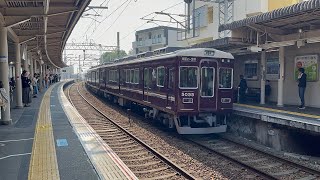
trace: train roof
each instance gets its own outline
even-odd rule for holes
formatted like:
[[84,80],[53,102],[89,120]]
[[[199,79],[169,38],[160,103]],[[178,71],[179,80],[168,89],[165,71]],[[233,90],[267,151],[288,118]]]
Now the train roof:
[[89,69],[92,70],[103,67],[109,67],[117,65],[126,65],[138,63],[151,61],[168,58],[177,57],[181,57],[185,56],[192,57],[200,57],[217,58],[234,59],[233,55],[230,53],[224,52],[216,49],[210,48],[196,48],[192,49],[186,49],[180,50],[173,52],[165,54],[155,55],[157,56],[152,56],[144,58],[137,59],[129,61],[118,62],[110,64],[102,65],[91,68]]

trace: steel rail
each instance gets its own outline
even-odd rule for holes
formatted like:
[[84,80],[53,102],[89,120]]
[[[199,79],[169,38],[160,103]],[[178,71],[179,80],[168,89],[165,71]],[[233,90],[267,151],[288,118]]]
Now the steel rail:
[[318,170],[314,168],[308,167],[306,166],[284,158],[271,153],[260,150],[251,146],[245,145],[235,141],[228,139],[225,138],[220,136],[221,138],[222,139],[231,143],[235,144],[244,148],[250,149],[251,151],[262,154],[266,156],[268,156],[274,159],[275,160],[281,161],[287,164],[288,164],[288,166],[294,167],[306,172],[314,175],[318,177],[319,179],[320,175],[320,170]]
[[[117,123],[110,119],[110,118],[97,108],[91,103],[80,93],[79,86],[77,86],[77,90],[79,95],[93,108],[100,114],[118,128],[133,139],[152,153],[160,159],[165,163],[176,171],[181,175],[187,179],[193,180],[197,179],[193,176],[188,172],[170,160],[160,153],[150,146],[145,143],[137,137],[122,127]],[[68,90],[68,95],[71,103],[74,107],[74,105],[71,100],[70,93],[70,91],[72,84]]]
[[[304,172],[309,173],[313,175],[317,178],[319,178],[320,176],[320,171],[315,169],[311,168],[305,166],[286,159],[277,156],[270,153],[265,152],[252,147],[248,146],[242,144],[228,139],[222,138],[221,139],[233,144],[237,145],[250,150],[255,153],[261,154],[270,158],[271,159],[278,161],[282,163],[293,168],[297,168]],[[182,138],[209,151],[213,152],[226,158],[227,159],[247,168],[259,174],[260,174],[269,179],[273,179],[277,180],[282,179],[278,177],[280,176],[275,176],[257,168],[242,161],[227,155],[222,152],[218,150],[216,150],[194,140],[187,138]]]
[[189,141],[189,142],[195,144],[193,145],[199,146],[204,149],[219,155],[228,160],[248,169],[256,173],[261,175],[263,177],[267,179],[276,180],[278,180],[278,178],[260,170],[255,168],[254,167],[247,164],[241,161],[231,157],[218,151],[204,145],[200,143],[195,141],[188,138],[183,138],[184,140]]

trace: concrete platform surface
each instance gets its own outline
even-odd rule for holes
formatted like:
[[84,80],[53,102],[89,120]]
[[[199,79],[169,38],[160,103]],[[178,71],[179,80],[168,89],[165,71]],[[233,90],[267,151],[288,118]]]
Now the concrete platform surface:
[[80,179],[89,180],[99,179],[99,177],[73,129],[63,111],[58,99],[57,92],[62,83],[53,84],[46,92],[39,93],[38,98],[34,98],[30,107],[26,107],[22,109],[12,109],[12,114],[13,124],[6,126],[0,126],[0,180],[6,180],[41,179],[63,179],[67,180],[74,179]]
[[296,128],[310,131],[320,133],[320,109],[314,108],[308,108],[304,110],[298,110],[297,107],[287,106],[289,107],[278,107],[270,105],[244,104],[234,104],[234,114],[247,117],[261,120],[267,122],[283,125]]

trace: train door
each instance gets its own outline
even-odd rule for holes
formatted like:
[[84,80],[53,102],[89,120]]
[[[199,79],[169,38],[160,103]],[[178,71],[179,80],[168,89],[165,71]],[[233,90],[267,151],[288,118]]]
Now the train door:
[[152,69],[148,68],[144,68],[143,71],[143,101],[150,102],[149,99],[149,94],[151,83],[151,77],[150,70]]
[[200,88],[199,99],[198,103],[199,111],[206,112],[211,112],[216,109],[215,84],[216,80],[216,76],[217,62],[213,60],[202,60],[200,63]]
[[166,76],[167,80],[166,79],[167,85],[167,107],[172,107],[170,108],[174,107],[175,99],[175,93],[174,95],[175,89],[175,68],[173,67],[169,67],[167,72],[168,76]]

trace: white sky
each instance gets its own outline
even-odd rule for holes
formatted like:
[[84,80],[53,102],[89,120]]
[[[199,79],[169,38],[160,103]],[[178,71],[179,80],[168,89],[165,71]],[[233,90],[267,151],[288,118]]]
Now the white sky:
[[[135,39],[135,29],[139,30],[157,26],[159,25],[152,23],[145,23],[148,22],[140,19],[140,18],[153,12],[157,11],[161,11],[178,3],[183,2],[183,0],[127,0],[111,0],[92,0],[90,5],[95,6],[100,6],[102,2],[106,2],[102,5],[110,7],[109,9],[103,10],[95,10],[101,13],[102,17],[97,17],[96,20],[99,21],[105,20],[100,24],[88,18],[81,18],[76,26],[69,39],[69,43],[73,41],[79,43],[88,41],[92,41],[98,44],[109,45],[116,45],[117,41],[116,35],[119,30],[120,34],[120,45],[122,49],[128,52],[132,47],[132,43]],[[184,3],[182,3],[166,11],[167,12],[178,14],[184,14]],[[126,2],[120,9],[116,11],[111,15],[110,14],[116,9],[124,2]],[[91,10],[85,13],[95,14],[94,10]],[[117,21],[116,20],[119,15],[124,9],[124,11]],[[163,25],[169,25],[168,23],[157,23]],[[170,24],[176,28],[177,24]],[[159,15],[156,17],[158,18],[165,17]],[[108,6],[106,3],[109,1]],[[153,17],[154,15],[149,16]],[[93,18],[93,16],[89,16]],[[107,18],[105,17],[110,16]],[[128,6],[127,5],[130,2]]]

